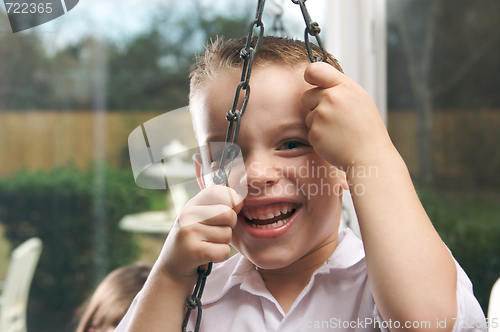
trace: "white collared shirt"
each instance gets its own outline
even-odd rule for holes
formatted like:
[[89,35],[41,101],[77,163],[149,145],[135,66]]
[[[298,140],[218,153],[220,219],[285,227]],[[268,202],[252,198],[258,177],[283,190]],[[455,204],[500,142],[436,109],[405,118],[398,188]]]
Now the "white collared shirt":
[[[405,327],[405,324],[419,324],[423,329],[435,328],[439,321],[421,322],[384,322],[376,309],[369,284],[362,242],[349,229],[339,232],[339,244],[328,260],[314,272],[309,283],[303,290],[295,301],[286,315],[280,305],[267,289],[256,267],[247,259],[239,253],[221,264],[215,264],[211,274],[207,279],[207,283],[202,297],[203,309],[200,332],[218,331],[251,332],[276,331],[386,331],[391,327]],[[472,291],[472,284],[460,266],[456,262],[458,279],[457,286],[457,294],[459,317],[453,331],[486,331],[484,314]],[[117,328],[115,332],[124,332],[135,306],[136,299],[123,320]],[[196,314],[193,310],[187,331],[193,331]],[[454,325],[454,322],[446,322],[446,326]],[[475,325],[480,328],[462,328]]]

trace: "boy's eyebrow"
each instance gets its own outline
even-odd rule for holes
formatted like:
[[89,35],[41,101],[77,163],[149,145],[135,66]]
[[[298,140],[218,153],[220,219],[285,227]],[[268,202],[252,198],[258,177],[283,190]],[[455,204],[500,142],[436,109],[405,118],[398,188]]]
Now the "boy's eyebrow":
[[206,140],[208,142],[225,142],[226,138],[226,134],[218,134],[216,135],[209,135]]
[[281,123],[283,124],[278,125],[277,130],[284,131],[290,130],[294,130],[309,131],[309,129],[304,122],[300,121],[302,122]]

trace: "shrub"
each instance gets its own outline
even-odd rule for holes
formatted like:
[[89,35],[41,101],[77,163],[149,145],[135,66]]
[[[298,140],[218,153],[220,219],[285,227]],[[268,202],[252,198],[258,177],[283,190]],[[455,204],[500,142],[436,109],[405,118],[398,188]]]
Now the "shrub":
[[136,186],[130,171],[116,171],[106,167],[104,173],[103,200],[99,201],[105,212],[102,234],[95,234],[94,225],[95,190],[94,181],[96,173],[92,170],[81,170],[69,166],[46,171],[22,171],[9,178],[0,179],[0,221],[5,225],[5,235],[13,248],[31,237],[37,236],[43,241],[44,247],[34,278],[30,294],[30,301],[56,309],[81,304],[91,292],[97,281],[95,261],[100,258],[96,251],[95,238],[100,238],[107,243],[106,264],[100,274],[105,274],[111,270],[134,261],[137,257],[139,252],[132,233],[118,229],[118,222],[126,214],[147,210],[149,203],[148,192]]

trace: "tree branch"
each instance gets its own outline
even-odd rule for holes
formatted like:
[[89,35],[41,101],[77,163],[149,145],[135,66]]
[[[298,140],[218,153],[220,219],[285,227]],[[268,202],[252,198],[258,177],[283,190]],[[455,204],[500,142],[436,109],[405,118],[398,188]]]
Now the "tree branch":
[[438,18],[442,4],[442,0],[435,0],[432,5],[429,20],[429,22],[424,42],[424,48],[420,67],[422,78],[426,81],[424,82],[427,86],[429,83],[428,76],[430,72],[431,65],[434,46],[434,34],[436,22]]
[[403,11],[401,5],[399,1],[395,1],[394,6],[396,14],[396,25],[398,29],[400,36],[401,41],[408,60],[408,67],[410,79],[410,83],[414,92],[418,94],[419,87],[422,81],[416,56],[415,51],[410,34],[409,35],[404,17]]

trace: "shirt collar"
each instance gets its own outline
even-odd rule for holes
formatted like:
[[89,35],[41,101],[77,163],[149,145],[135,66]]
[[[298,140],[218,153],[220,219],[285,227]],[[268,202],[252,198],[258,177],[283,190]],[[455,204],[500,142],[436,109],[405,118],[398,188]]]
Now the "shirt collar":
[[[224,262],[219,264],[215,264],[211,275],[207,279],[206,285],[202,299],[202,303],[207,304],[215,302],[222,298],[231,288],[237,285],[241,285],[241,289],[257,295],[266,296],[267,292],[263,281],[254,264],[241,254],[237,254]],[[328,273],[334,269],[346,269],[356,264],[362,260],[365,255],[362,242],[350,229],[346,229],[339,232],[338,236],[339,244],[333,253],[326,262],[313,273],[313,278],[317,273],[324,274]]]
[[337,247],[333,253],[325,263],[324,266],[327,266],[331,269],[345,269],[350,267],[356,264],[360,261],[365,257],[364,247],[362,241],[355,235],[353,231],[347,228],[339,232],[338,237],[339,243]]

